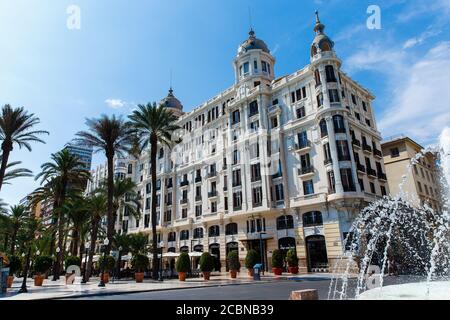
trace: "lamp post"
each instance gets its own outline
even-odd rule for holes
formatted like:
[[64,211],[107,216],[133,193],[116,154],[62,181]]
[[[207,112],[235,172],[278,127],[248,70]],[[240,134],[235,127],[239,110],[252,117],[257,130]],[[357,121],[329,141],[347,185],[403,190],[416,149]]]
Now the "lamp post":
[[[31,250],[31,244],[30,244],[26,258],[26,263],[24,272],[24,276],[21,288],[18,292],[19,293],[26,293],[28,292],[26,283],[28,275],[30,262]],[[21,255],[24,256],[24,254]]]
[[109,242],[108,238],[106,238],[103,243],[104,245],[104,251],[103,260],[101,265],[100,282],[98,286],[101,287],[105,287],[104,279],[104,267],[106,260],[106,247],[108,246]]
[[118,259],[116,270],[117,274],[117,278],[119,281],[120,277],[120,272],[121,256],[121,252],[123,249],[123,247],[121,246],[119,246],[118,251]]
[[82,283],[84,284],[87,283],[87,265],[88,255],[88,251],[90,247],[90,242],[86,242],[85,245],[85,256],[84,267],[83,278],[81,282]]
[[163,250],[165,243],[164,245],[164,241],[162,241],[159,243],[160,251],[160,265],[159,276],[158,280],[161,281],[163,281],[162,272],[163,267],[162,258]]
[[267,233],[265,232],[260,231],[259,233],[260,247],[260,254],[261,258],[262,268],[263,275],[264,275],[265,267],[265,262],[263,246],[262,235]]
[[58,260],[59,253],[61,250],[58,246],[55,251],[56,251],[56,259],[57,259],[54,264],[53,267],[53,277],[52,281],[60,280],[59,279],[59,270],[56,270],[58,266],[57,265],[56,261]]

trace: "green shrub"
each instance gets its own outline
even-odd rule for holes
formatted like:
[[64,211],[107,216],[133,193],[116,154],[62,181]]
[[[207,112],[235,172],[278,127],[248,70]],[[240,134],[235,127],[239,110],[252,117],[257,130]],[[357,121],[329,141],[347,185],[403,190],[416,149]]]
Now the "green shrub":
[[298,267],[298,259],[297,254],[295,249],[292,248],[288,250],[286,255],[286,259],[289,267]]
[[182,253],[181,253],[176,262],[176,268],[177,272],[188,272],[190,269],[190,261],[188,253],[184,252]]
[[81,267],[81,259],[77,256],[67,256],[65,260],[65,269],[67,270],[68,267],[72,265],[75,265]]
[[106,260],[104,255],[102,255],[99,260],[100,271],[101,270],[103,270],[103,272],[108,272],[115,268],[115,261],[114,257],[110,255],[106,256]]
[[47,272],[51,267],[53,263],[53,259],[51,257],[43,255],[41,255],[36,258],[34,262],[34,271],[40,274],[43,274]]
[[206,252],[201,255],[199,263],[200,265],[200,270],[203,272],[211,272],[214,268],[214,258],[210,253]]
[[275,268],[282,268],[284,264],[283,261],[283,256],[281,251],[277,249],[274,249],[272,255],[272,267]]
[[228,268],[231,270],[235,271],[239,271],[241,267],[239,260],[238,252],[235,250],[229,252],[227,258]]
[[127,242],[133,255],[142,254],[146,253],[146,249],[148,242],[148,235],[145,234],[141,232],[138,233],[129,235]]
[[254,265],[260,262],[260,255],[256,250],[252,249],[250,249],[247,253],[245,260],[245,267],[248,269],[253,269]]
[[131,262],[133,269],[135,269],[135,272],[144,272],[147,268],[149,264],[149,258],[145,255],[139,254],[134,255]]
[[8,256],[9,264],[9,275],[12,276],[14,275],[21,270],[22,266],[22,262],[20,258],[19,257],[14,255],[15,256]]

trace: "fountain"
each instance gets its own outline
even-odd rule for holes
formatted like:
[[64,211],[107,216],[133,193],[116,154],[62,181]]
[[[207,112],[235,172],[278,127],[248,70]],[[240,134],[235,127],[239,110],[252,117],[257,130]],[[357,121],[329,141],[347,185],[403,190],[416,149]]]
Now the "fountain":
[[[340,262],[335,265],[336,269],[344,263],[345,271],[341,274],[332,278],[330,283],[328,299],[450,299],[450,226],[449,222],[450,196],[450,128],[445,128],[441,134],[439,146],[425,149],[413,158],[407,169],[412,171],[412,166],[430,151],[437,155],[439,168],[441,173],[440,180],[443,208],[438,213],[426,203],[418,205],[415,200],[402,190],[407,178],[406,174],[401,182],[399,195],[393,197],[385,197],[374,202],[360,212],[358,216],[354,221],[345,241],[350,245],[350,251],[340,258]],[[400,276],[394,277],[394,284],[390,283],[384,285],[386,280],[393,280],[385,274],[397,274],[400,268]],[[353,279],[350,271],[356,264],[358,272]]]

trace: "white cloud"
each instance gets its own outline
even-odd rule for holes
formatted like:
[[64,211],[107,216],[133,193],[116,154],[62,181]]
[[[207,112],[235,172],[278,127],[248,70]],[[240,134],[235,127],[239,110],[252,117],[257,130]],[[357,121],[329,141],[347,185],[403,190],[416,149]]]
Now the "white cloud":
[[435,30],[428,28],[430,29],[420,34],[419,36],[411,38],[406,41],[403,46],[403,49],[408,49],[421,44],[426,40],[429,38],[433,37],[440,34],[442,32],[439,30]]
[[114,109],[119,109],[123,107],[128,104],[126,102],[120,99],[117,99],[109,98],[105,100],[105,103],[110,107]]
[[379,128],[384,136],[387,136],[399,133],[403,133],[414,138],[423,143],[431,143],[436,141],[442,129],[450,124],[450,109],[449,105],[450,97],[450,90],[447,89],[450,82],[450,42],[441,42],[426,53],[424,57],[404,69],[404,71],[398,74],[392,74],[395,93],[395,97],[382,116],[379,122]]

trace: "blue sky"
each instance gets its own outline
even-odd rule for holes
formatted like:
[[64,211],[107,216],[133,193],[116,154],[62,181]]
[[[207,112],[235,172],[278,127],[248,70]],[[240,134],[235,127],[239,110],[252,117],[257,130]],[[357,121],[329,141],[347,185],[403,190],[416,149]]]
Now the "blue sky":
[[[248,11],[251,7],[253,25],[257,36],[266,42],[277,60],[275,71],[277,76],[291,73],[309,63],[309,46],[313,38],[314,11],[318,9],[327,34],[335,41],[335,50],[343,61],[342,69],[376,95],[375,106],[379,128],[384,137],[404,132],[425,145],[435,142],[444,127],[450,125],[450,0],[418,1],[395,0],[383,1],[341,0],[304,1],[200,0],[128,1],[120,0],[0,0],[0,104],[10,103],[14,106],[23,106],[41,118],[41,127],[51,132],[45,145],[34,145],[33,153],[14,149],[11,160],[19,160],[36,174],[41,164],[73,138],[75,133],[84,128],[85,118],[114,113],[126,115],[135,104],[161,100],[167,93],[172,69],[175,93],[188,111],[234,83],[234,77],[231,62],[240,43],[247,38],[249,27]],[[12,185],[3,187],[0,197],[9,203],[14,204],[38,185],[31,177],[14,180]],[[366,28],[367,8],[371,3],[381,7],[381,30],[370,30]],[[67,7],[73,4],[79,6],[81,15],[81,30],[69,30],[66,25],[68,17]],[[95,156],[95,163],[102,161],[102,156]]]

